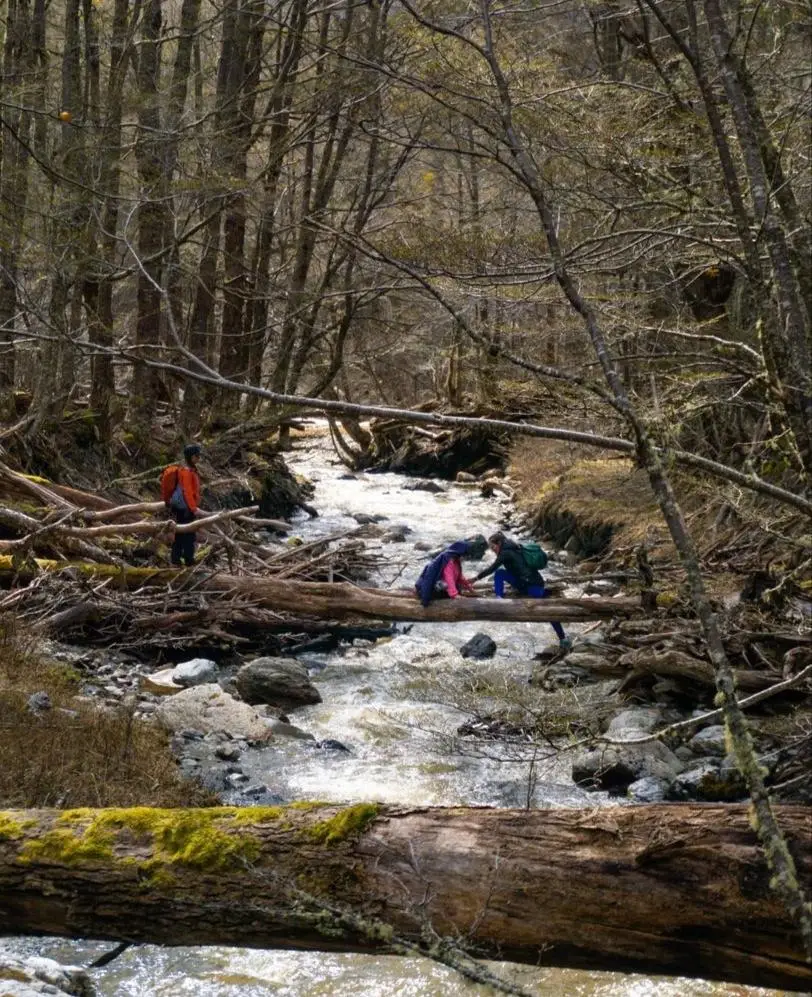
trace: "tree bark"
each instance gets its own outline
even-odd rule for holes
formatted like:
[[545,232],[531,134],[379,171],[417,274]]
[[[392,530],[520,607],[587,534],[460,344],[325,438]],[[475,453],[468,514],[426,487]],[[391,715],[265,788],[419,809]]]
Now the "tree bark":
[[[663,805],[580,810],[405,809],[364,803],[349,807],[300,804],[282,808],[220,808],[186,811],[12,811],[4,813],[0,843],[0,931],[167,944],[221,944],[325,950],[397,951],[400,942],[422,947],[427,927],[482,956],[536,964],[698,976],[804,992],[812,985],[812,968],[804,959],[799,933],[772,887],[745,805]],[[808,808],[786,805],[777,810],[802,876],[812,876],[812,848]]]

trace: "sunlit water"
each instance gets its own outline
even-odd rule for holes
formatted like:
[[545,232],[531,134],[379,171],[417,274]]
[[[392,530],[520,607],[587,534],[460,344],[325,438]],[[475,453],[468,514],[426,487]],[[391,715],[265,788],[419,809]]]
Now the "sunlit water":
[[[493,989],[470,983],[451,970],[426,960],[400,957],[374,957],[351,954],[273,951],[218,947],[169,948],[142,946],[128,950],[106,967],[92,971],[99,993],[105,997],[310,997],[482,997]],[[779,997],[781,991],[681,978],[653,978],[640,975],[537,968],[494,963],[489,966],[500,977],[524,988],[533,997],[736,997]],[[43,954],[64,963],[87,964],[110,948],[110,943],[23,939],[8,939],[0,942],[18,954]]]
[[[348,753],[323,751],[313,743],[279,738],[271,748],[245,755],[240,763],[254,781],[287,798],[341,801],[375,800],[413,805],[488,804],[506,806],[570,806],[603,801],[571,784],[569,758],[554,755],[537,766],[531,781],[528,763],[498,744],[478,748],[454,735],[467,713],[457,707],[457,695],[484,673],[508,683],[525,684],[535,652],[553,639],[549,625],[475,623],[417,624],[378,644],[362,643],[338,654],[305,657],[324,701],[293,713],[290,720],[319,740],[336,739],[351,749]],[[472,997],[489,991],[428,960],[325,953],[266,951],[220,947],[168,948],[141,946],[129,950],[108,966],[92,972],[100,993],[108,997],[245,997]],[[384,515],[383,527],[406,525],[410,530],[404,543],[379,543],[382,567],[372,583],[400,587],[412,585],[428,555],[414,546],[420,541],[438,548],[453,540],[499,528],[510,509],[504,500],[482,498],[476,490],[449,484],[441,495],[403,489],[407,479],[390,474],[348,476],[324,438],[308,438],[291,456],[292,467],[316,482],[317,519],[297,518],[293,529],[305,541],[358,527],[351,514]],[[500,975],[539,997],[570,994],[574,997],[753,997],[779,992],[693,980],[505,965],[492,966]],[[104,943],[20,938],[0,943],[16,952],[47,955],[67,963],[87,964],[111,946]],[[482,629],[495,640],[498,650],[491,662],[469,662],[459,655],[460,646]]]
[[[417,624],[375,645],[362,642],[340,654],[304,656],[323,698],[322,704],[295,711],[291,721],[321,740],[334,738],[350,748],[350,753],[329,753],[281,739],[268,749],[243,759],[245,771],[284,797],[338,801],[375,800],[415,805],[460,804],[527,805],[529,764],[495,744],[481,750],[454,734],[468,715],[458,708],[455,691],[471,685],[483,674],[496,681],[526,685],[535,652],[555,638],[549,625],[466,622],[449,624]],[[295,522],[296,535],[305,541],[358,528],[353,513],[384,517],[381,528],[408,527],[405,543],[369,541],[380,554],[381,566],[371,583],[400,588],[412,585],[429,555],[415,544],[431,544],[436,550],[453,540],[479,533],[488,535],[500,526],[510,507],[505,499],[484,499],[476,489],[444,484],[446,491],[439,494],[404,489],[409,480],[395,474],[367,474],[351,478],[324,441],[311,440],[290,461],[292,468],[317,483],[314,503],[320,514],[316,520],[301,516]],[[580,805],[597,799],[571,784],[568,759],[554,756],[534,765],[533,805]],[[496,641],[498,651],[487,663],[466,661],[458,652],[468,639],[484,629]],[[465,570],[472,576],[482,565],[465,561]]]

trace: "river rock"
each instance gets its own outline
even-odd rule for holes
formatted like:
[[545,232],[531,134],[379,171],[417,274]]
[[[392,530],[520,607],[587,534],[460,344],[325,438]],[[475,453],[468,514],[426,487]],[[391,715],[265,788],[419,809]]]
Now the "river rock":
[[94,997],[96,992],[90,977],[80,966],[64,966],[51,959],[42,957],[32,957],[20,958],[0,948],[0,992],[3,997],[39,997],[44,994],[65,994],[74,997]]
[[195,658],[177,665],[171,672],[171,680],[184,688],[204,684],[216,683],[218,674],[216,662],[203,658]]
[[419,479],[408,482],[402,486],[402,490],[407,491],[424,491],[430,493],[444,493],[446,489],[442,485],[435,481],[424,479]]
[[662,715],[659,709],[651,707],[644,707],[625,710],[613,717],[607,728],[607,734],[613,738],[618,739],[629,740],[649,734],[662,725]]
[[229,742],[219,745],[215,748],[214,753],[215,757],[227,762],[235,762],[239,760],[242,753],[238,746]]
[[627,790],[627,795],[630,800],[640,803],[652,803],[661,802],[666,799],[670,784],[667,780],[651,777],[647,777],[630,784]]
[[727,753],[726,738],[726,730],[724,725],[712,725],[701,730],[690,739],[687,746],[695,755],[724,757]]
[[[572,777],[576,784],[609,790],[625,789],[634,782],[647,778],[658,778],[670,784],[684,767],[671,750],[658,740],[642,744],[604,745],[578,753],[573,760]],[[643,736],[644,731],[639,728],[619,727],[610,731],[613,737],[623,736],[631,738]]]
[[404,524],[399,524],[388,529],[381,535],[381,540],[386,543],[401,543],[405,542],[407,535],[412,532],[411,528]]
[[304,666],[296,660],[285,658],[261,657],[241,667],[236,676],[236,687],[243,700],[250,704],[266,704],[287,709],[305,705],[320,703],[322,698],[316,687],[312,683]]
[[490,636],[482,633],[477,633],[461,647],[460,652],[461,657],[466,658],[471,658],[475,660],[483,660],[491,658],[495,655],[497,649],[497,645]]
[[268,721],[268,727],[273,733],[275,737],[284,737],[294,739],[316,741],[315,737],[310,733],[298,727],[280,719],[272,719]]
[[329,738],[318,742],[317,746],[319,749],[342,753],[351,753],[351,750],[341,742],[335,739]]
[[235,699],[215,684],[205,684],[186,689],[160,703],[155,715],[164,728],[173,732],[190,729],[206,733],[224,731],[236,737],[240,736],[250,740],[265,740],[272,736],[264,719],[248,704]]
[[706,759],[694,767],[686,770],[677,776],[670,788],[668,798],[681,801],[696,800],[707,802],[732,802],[743,799],[747,795],[745,785],[740,773],[734,763],[728,764],[724,761]]

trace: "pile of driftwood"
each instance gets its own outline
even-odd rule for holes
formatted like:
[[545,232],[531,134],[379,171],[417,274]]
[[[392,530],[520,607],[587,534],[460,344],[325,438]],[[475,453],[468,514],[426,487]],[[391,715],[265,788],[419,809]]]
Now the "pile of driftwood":
[[[368,430],[355,420],[346,418],[330,419],[331,435],[338,454],[346,464],[354,469],[368,469],[455,480],[460,471],[477,475],[493,470],[505,470],[509,448],[507,436],[492,430],[464,426],[448,429],[419,426],[394,418],[370,420]],[[467,412],[458,414],[473,415],[478,414]]]
[[[0,583],[10,591],[0,596],[0,612],[13,610],[35,632],[114,644],[173,644],[215,639],[238,643],[247,633],[278,628],[296,620],[295,610],[277,609],[257,592],[257,584],[264,579],[326,582],[365,577],[373,563],[363,540],[349,532],[307,543],[285,536],[292,526],[284,521],[259,517],[257,505],[217,511],[184,526],[169,519],[163,501],[119,504],[103,496],[23,475],[0,463]],[[180,571],[167,567],[168,547],[177,533],[197,531],[200,540],[198,562],[193,570]]]

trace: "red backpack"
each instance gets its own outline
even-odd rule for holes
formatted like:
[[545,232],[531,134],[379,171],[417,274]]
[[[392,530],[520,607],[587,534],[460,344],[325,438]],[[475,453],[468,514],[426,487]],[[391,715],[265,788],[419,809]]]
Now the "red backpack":
[[161,474],[160,483],[161,497],[165,504],[169,505],[173,495],[179,483],[179,467],[176,463],[166,467]]

